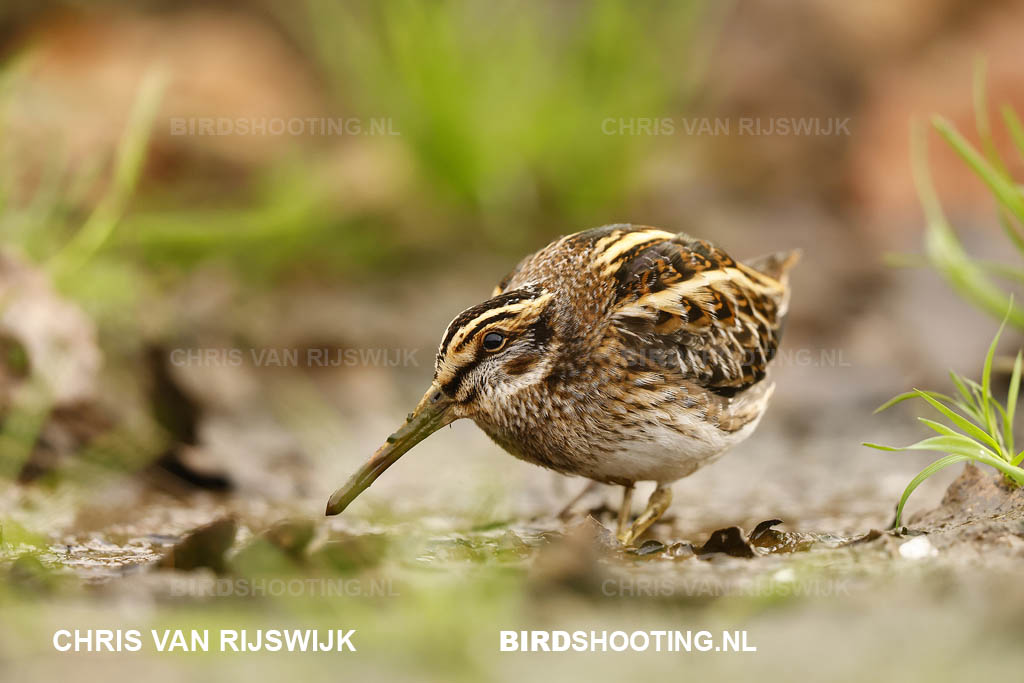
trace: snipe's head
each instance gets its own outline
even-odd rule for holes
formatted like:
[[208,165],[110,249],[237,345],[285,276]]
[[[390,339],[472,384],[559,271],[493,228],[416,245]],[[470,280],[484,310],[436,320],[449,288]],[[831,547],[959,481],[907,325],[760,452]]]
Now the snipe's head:
[[511,397],[525,388],[542,381],[553,361],[554,342],[554,294],[541,288],[527,287],[502,293],[459,314],[446,329],[438,350],[433,383],[405,422],[387,441],[329,500],[326,513],[332,515],[340,513],[363,491],[406,452],[429,435],[457,419],[494,416],[506,408]]

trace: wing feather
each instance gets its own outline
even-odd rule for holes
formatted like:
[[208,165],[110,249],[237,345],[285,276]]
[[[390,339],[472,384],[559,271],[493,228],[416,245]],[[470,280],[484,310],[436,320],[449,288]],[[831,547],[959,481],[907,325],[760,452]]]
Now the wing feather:
[[740,264],[714,245],[682,234],[651,242],[621,261],[613,274],[618,284],[612,323],[629,350],[654,371],[675,370],[704,388],[728,398],[760,382],[766,375],[767,367],[777,350],[788,303],[786,272],[800,255],[796,252],[782,253],[763,258],[750,265]]

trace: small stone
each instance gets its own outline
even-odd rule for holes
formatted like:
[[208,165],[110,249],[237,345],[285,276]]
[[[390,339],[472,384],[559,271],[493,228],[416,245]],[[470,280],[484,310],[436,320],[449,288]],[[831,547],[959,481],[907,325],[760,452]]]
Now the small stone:
[[667,551],[670,556],[675,559],[686,559],[695,556],[695,549],[691,543],[677,542],[671,545]]
[[638,556],[646,556],[659,554],[665,550],[666,546],[659,541],[652,539],[644,542],[642,545],[631,552]]
[[900,556],[906,559],[916,560],[931,557],[938,555],[938,551],[931,543],[927,536],[922,536],[915,537],[899,546],[899,552]]

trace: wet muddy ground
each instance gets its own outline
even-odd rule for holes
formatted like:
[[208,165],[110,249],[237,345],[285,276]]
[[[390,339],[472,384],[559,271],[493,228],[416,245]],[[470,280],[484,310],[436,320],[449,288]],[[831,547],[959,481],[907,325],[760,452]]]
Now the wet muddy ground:
[[[941,364],[952,358],[979,357],[984,340],[951,335],[950,356],[907,364],[909,338],[880,350],[874,336],[854,324],[839,342],[797,328],[788,341],[806,353],[776,367],[777,397],[754,437],[711,466],[676,484],[673,507],[633,550],[620,548],[612,534],[621,491],[604,486],[585,496],[566,519],[556,514],[586,484],[510,459],[471,424],[457,423],[420,444],[340,517],[322,517],[326,497],[399,423],[430,368],[347,370],[312,379],[336,405],[311,402],[309,388],[272,377],[266,384],[224,376],[232,370],[204,368],[202,376],[233,410],[209,410],[202,425],[203,461],[234,484],[231,492],[197,491],[142,474],[89,472],[70,481],[6,487],[0,494],[4,620],[0,628],[0,665],[34,680],[74,674],[80,680],[106,680],[111,667],[164,680],[274,674],[335,681],[339,673],[405,680],[518,680],[543,668],[551,675],[606,680],[686,671],[693,676],[862,680],[869,675],[910,680],[961,680],[965,675],[1001,675],[1024,662],[1014,640],[1022,625],[1019,568],[1024,552],[1024,508],[1021,497],[984,469],[952,467],[918,488],[906,509],[906,529],[890,530],[896,501],[909,479],[931,460],[928,454],[881,453],[858,445],[866,440],[902,446],[922,436],[913,418],[924,410],[908,404],[876,417],[870,411],[893,393],[914,384],[941,387]],[[179,653],[79,653],[53,658],[52,633],[58,628],[341,628],[356,628],[360,656],[343,659],[253,654],[232,659]],[[746,630],[756,653],[500,653],[498,631],[527,629]],[[885,316],[911,316],[914,296],[886,301]],[[650,489],[640,486],[634,500],[637,512]],[[919,335],[948,333],[941,323]]]
[[[8,582],[2,656],[7,665],[35,677],[65,674],[78,667],[92,681],[98,659],[140,673],[159,663],[162,681],[238,669],[330,680],[337,670],[420,681],[426,668],[455,680],[516,680],[542,664],[551,674],[609,681],[629,675],[658,675],[684,666],[695,675],[747,675],[756,668],[766,681],[803,677],[856,680],[880,671],[911,680],[958,680],[967,675],[1002,674],[1024,662],[1008,641],[1021,631],[1019,565],[1024,549],[1024,509],[1018,492],[1008,490],[997,475],[969,466],[945,493],[932,482],[905,530],[885,530],[894,497],[878,491],[858,509],[853,491],[839,489],[832,509],[821,500],[816,522],[751,521],[770,505],[755,479],[739,478],[737,497],[747,497],[746,510],[728,526],[715,525],[728,514],[696,486],[636,549],[622,549],[612,536],[614,492],[595,492],[568,521],[546,514],[488,517],[477,508],[446,515],[397,512],[372,499],[356,516],[327,519],[307,513],[316,499],[275,505],[209,494],[173,496],[141,486],[108,506],[94,502],[67,519],[65,531],[43,539],[5,530],[3,563]],[[285,627],[357,627],[361,657],[340,662],[296,657],[287,662],[264,653],[229,662],[190,654],[70,654],[55,663],[49,656],[49,637],[56,628],[276,628]],[[497,652],[498,630],[529,629],[745,629],[758,652],[719,657],[692,653],[563,655]],[[52,522],[69,501],[23,492],[18,506]],[[494,510],[530,509],[535,501],[512,494],[511,500],[490,499]],[[543,474],[534,481],[557,499],[560,487]],[[704,517],[684,501],[696,499],[706,508]]]

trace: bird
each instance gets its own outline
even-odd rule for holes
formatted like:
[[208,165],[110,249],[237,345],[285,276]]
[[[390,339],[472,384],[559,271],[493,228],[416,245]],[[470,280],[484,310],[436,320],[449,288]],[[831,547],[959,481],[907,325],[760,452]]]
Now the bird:
[[[775,389],[767,371],[778,349],[790,298],[788,273],[801,256],[800,250],[782,251],[741,263],[710,242],[648,226],[613,224],[564,236],[524,259],[495,287],[490,298],[459,313],[446,328],[439,346],[431,385],[403,425],[330,497],[325,514],[337,515],[407,451],[435,431],[459,419],[470,419],[499,446],[519,459],[565,474],[624,488],[616,535],[623,546],[630,546],[660,518],[672,502],[671,484],[711,463],[753,433]],[[656,486],[643,513],[631,520],[633,486],[652,481]]]

